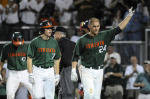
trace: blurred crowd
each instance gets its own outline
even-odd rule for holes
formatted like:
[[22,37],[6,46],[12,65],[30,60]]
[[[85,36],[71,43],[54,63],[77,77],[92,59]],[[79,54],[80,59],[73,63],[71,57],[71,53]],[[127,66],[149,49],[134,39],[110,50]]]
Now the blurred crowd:
[[69,36],[70,37],[73,35],[77,35],[76,30],[79,26],[80,22],[83,21],[87,20],[92,17],[96,17],[100,19],[101,21],[101,30],[117,26],[119,22],[123,19],[124,19],[128,12],[128,9],[132,6],[133,6],[135,10],[135,14],[125,30],[121,34],[117,35],[115,39],[118,40],[144,40],[144,31],[145,27],[149,25],[150,1],[148,0],[0,0],[0,29],[1,27],[0,34],[1,40],[5,41],[6,40],[10,40],[11,34],[15,31],[19,29],[23,26],[29,26],[29,30],[30,29],[35,25],[34,29],[38,29],[36,27],[39,22],[40,21],[44,19],[49,19],[53,20],[54,24],[57,25],[67,27],[72,29],[72,27],[74,31],[70,31]]

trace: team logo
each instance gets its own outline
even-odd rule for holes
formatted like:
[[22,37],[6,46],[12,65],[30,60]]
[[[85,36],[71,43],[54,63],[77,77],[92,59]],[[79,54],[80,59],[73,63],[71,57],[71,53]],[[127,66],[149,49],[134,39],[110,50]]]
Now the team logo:
[[25,62],[26,61],[26,57],[22,57],[22,61]]

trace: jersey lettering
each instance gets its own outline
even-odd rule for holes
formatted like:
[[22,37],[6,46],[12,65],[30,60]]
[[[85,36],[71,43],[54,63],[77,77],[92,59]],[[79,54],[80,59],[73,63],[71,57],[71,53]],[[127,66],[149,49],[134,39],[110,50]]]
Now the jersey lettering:
[[8,53],[8,57],[12,57],[21,56],[26,56],[26,53],[22,52],[19,52],[15,53]]
[[104,41],[98,41],[98,42],[87,44],[86,43],[86,48],[91,48],[98,47],[104,45]]
[[46,52],[55,53],[55,49],[53,48],[38,48],[38,52]]

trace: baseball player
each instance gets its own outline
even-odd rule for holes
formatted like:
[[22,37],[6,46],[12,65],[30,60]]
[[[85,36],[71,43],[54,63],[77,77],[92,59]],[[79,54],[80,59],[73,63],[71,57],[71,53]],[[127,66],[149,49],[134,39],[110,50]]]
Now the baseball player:
[[6,86],[7,98],[8,99],[14,99],[15,95],[16,92],[20,84],[24,85],[30,92],[32,95],[32,85],[29,81],[29,77],[28,79],[29,73],[27,71],[27,63],[26,59],[27,57],[27,53],[28,45],[26,44],[24,44],[24,40],[23,37],[20,32],[14,32],[12,36],[12,43],[11,43],[4,45],[4,46],[1,53],[0,70],[1,71],[4,64],[4,61],[7,60],[7,65],[8,63],[7,67],[9,70],[7,82]]
[[106,53],[106,50],[110,43],[114,38],[116,34],[120,33],[126,26],[127,24],[130,20],[134,13],[134,12],[131,7],[131,10],[130,8],[129,13],[125,19],[118,25],[118,27],[110,29],[111,30],[103,31],[99,32],[100,26],[100,24],[99,19],[95,18],[91,18],[89,21],[89,25],[88,25],[90,32],[82,36],[77,42],[76,46],[74,50],[74,53],[72,61],[72,69],[71,78],[74,82],[75,81],[79,78],[77,78],[76,67],[79,59],[81,62],[79,66],[79,70],[81,81],[83,85],[84,91],[84,99],[100,99],[101,89],[101,87],[103,79],[103,67],[104,57]]
[[59,81],[59,70],[60,54],[60,50],[57,41],[52,38],[51,36],[53,28],[53,27],[50,21],[46,20],[40,23],[40,31],[41,35],[32,40],[29,46],[28,50],[27,67],[28,65],[29,79],[30,81],[33,85],[33,98],[36,99],[40,99],[43,97],[45,97],[45,99],[54,99],[55,88],[55,84],[57,85]]

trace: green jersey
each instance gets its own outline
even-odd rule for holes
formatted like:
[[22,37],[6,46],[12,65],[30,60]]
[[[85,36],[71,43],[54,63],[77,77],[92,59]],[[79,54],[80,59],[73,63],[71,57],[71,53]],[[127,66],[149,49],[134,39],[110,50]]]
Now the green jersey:
[[81,64],[86,67],[89,67],[98,68],[98,67],[103,65],[104,59],[106,52],[106,50],[110,43],[114,38],[116,34],[120,33],[121,31],[119,27],[115,28],[98,33],[98,35],[94,36],[95,37],[88,35],[90,34],[86,34],[84,35],[78,40],[74,50],[73,60],[71,61],[78,61],[79,57],[81,60]]
[[54,66],[54,60],[55,60],[59,59],[61,55],[60,54],[60,50],[57,42],[58,41],[54,40],[51,36],[49,40],[43,40],[41,36],[38,36],[38,37],[32,40],[29,46],[28,51],[28,57],[32,58],[32,61],[33,65],[38,66],[36,67],[48,68]]
[[0,95],[6,95],[6,85],[7,84],[4,83],[0,84]]
[[144,94],[150,94],[150,75],[146,72],[144,73],[139,74],[137,78],[136,79],[135,83],[143,83],[144,85],[144,87],[141,87],[140,92]]
[[26,62],[27,57],[26,56],[28,55],[26,55],[28,47],[28,45],[26,44],[21,45],[17,47],[15,46],[11,43],[10,44],[4,45],[4,46],[1,53],[1,60],[3,63],[6,59],[7,61],[7,68],[10,70],[16,70],[20,71],[18,70],[23,70],[27,69],[27,60]]

